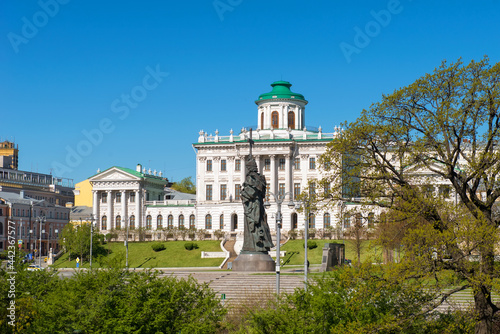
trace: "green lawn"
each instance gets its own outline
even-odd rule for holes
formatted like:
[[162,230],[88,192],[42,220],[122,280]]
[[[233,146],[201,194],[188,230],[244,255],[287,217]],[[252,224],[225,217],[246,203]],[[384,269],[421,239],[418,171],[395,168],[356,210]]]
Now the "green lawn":
[[[208,251],[217,252],[221,251],[220,245],[220,241],[211,241],[195,241],[200,248],[189,251],[184,248],[184,244],[188,241],[172,241],[164,242],[166,249],[159,252],[154,252],[151,247],[152,242],[129,242],[129,267],[134,268],[173,267],[216,267],[220,265],[224,259],[223,258],[209,259],[201,259],[201,251]],[[108,250],[110,254],[100,259],[93,256],[92,263],[93,268],[104,267],[125,267],[125,247],[123,242],[110,242],[103,246]],[[53,267],[58,268],[76,268],[76,260],[68,261],[68,254],[65,254],[54,263]],[[80,267],[89,268],[89,262],[80,263]]]
[[[299,265],[304,264],[304,240],[300,239],[295,240],[289,240],[285,245],[281,246],[281,250],[288,252],[283,261],[285,261],[290,258],[288,265]],[[309,240],[308,243],[315,241],[318,247],[312,249],[308,249],[308,259],[311,264],[321,264],[322,261],[323,249],[325,243],[343,243],[343,240],[333,240],[326,239],[322,240]],[[380,253],[370,240],[363,241],[363,246],[361,254],[361,260],[364,261],[371,259],[372,262],[376,262],[376,258],[380,257]],[[354,261],[356,258],[356,253],[352,242],[345,240],[346,254],[346,259],[350,259]],[[294,254],[290,252],[299,252]]]

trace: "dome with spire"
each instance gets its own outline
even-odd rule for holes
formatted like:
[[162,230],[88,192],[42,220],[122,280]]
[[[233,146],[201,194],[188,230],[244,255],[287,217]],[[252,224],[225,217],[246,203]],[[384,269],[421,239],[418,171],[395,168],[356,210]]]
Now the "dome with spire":
[[286,99],[301,100],[307,102],[302,94],[292,92],[289,88],[293,85],[287,81],[276,81],[271,84],[273,88],[271,92],[261,94],[256,102],[256,103],[260,102],[264,100],[281,99]]

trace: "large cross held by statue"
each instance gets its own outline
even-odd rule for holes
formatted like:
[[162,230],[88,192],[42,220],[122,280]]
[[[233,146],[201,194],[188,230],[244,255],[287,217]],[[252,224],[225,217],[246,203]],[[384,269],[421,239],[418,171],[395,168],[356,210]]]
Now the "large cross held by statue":
[[248,138],[249,146],[250,144],[249,155],[249,160],[252,159],[252,146],[254,143],[253,139],[252,138],[252,128],[250,128],[250,133]]

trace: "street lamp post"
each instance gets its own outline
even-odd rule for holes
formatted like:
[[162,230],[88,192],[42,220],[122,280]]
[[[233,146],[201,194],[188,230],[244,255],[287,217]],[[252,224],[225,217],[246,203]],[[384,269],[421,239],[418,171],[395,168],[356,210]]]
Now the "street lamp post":
[[[278,194],[278,196],[271,192],[267,192],[274,197],[277,207],[276,222],[277,240],[276,263],[276,292],[279,297],[280,285],[280,243],[281,235],[280,233],[282,225],[282,220],[281,205],[285,199],[286,195],[289,195],[291,199],[287,206],[292,209],[295,205],[292,199],[292,195],[289,191],[283,194]],[[264,205],[268,209],[271,205],[269,201],[267,200]]]
[[305,246],[304,255],[305,259],[304,260],[304,279],[305,291],[307,291],[308,279],[308,237],[309,217],[309,207],[308,202],[304,201],[304,217],[305,227],[304,234],[304,242]]
[[127,221],[127,217],[126,219],[125,217],[124,222],[126,226],[126,235],[125,239],[126,255],[126,268],[128,271],[129,266],[128,259],[128,245],[129,229],[129,225]]
[[92,258],[93,240],[93,234],[94,218],[92,213],[90,216],[90,230],[91,234],[90,245],[90,254],[89,265],[91,271],[92,269]]
[[31,255],[32,253],[31,238],[32,230],[31,219],[33,207],[33,201],[30,201],[29,221],[29,253],[31,257],[33,255]]
[[44,219],[45,221],[45,216],[42,215],[42,216],[37,217],[37,221],[39,222],[39,227],[40,231],[39,236],[39,248],[40,248],[38,253],[39,257],[39,266],[41,267],[42,245],[42,226]]

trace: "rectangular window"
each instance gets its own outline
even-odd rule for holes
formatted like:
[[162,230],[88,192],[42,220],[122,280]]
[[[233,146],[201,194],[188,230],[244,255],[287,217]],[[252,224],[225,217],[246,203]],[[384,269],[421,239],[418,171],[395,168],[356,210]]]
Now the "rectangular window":
[[206,171],[212,171],[212,160],[207,160],[206,165]]
[[294,169],[296,170],[300,170],[300,158],[295,158],[294,161]]
[[309,185],[309,195],[314,195],[315,193],[316,184],[313,182],[312,181]]
[[227,164],[225,159],[222,159],[221,162],[221,171],[226,171],[227,169]]
[[280,158],[279,161],[279,166],[278,164],[279,170],[285,170],[285,166],[286,162],[285,158]]
[[266,159],[264,159],[264,170],[270,170],[271,162],[272,161],[268,158]]
[[119,193],[116,193],[116,203],[121,203],[121,193],[117,192]]
[[236,159],[235,162],[235,171],[241,171],[241,161],[240,159]]
[[206,185],[206,200],[212,200],[212,185]]
[[324,194],[326,195],[330,193],[330,183],[326,183],[324,186]]
[[300,194],[301,190],[301,188],[300,183],[294,183],[294,200],[296,200]]
[[227,185],[225,184],[221,184],[220,187],[220,200],[226,200],[227,192]]
[[133,203],[135,202],[135,192],[131,192],[130,195],[130,202]]
[[309,161],[309,169],[316,169],[316,161],[314,157],[312,158],[310,158]]
[[101,197],[102,201],[102,203],[107,203],[107,193],[102,193]]
[[235,200],[239,200],[241,199],[240,195],[241,189],[241,185],[239,184],[235,184]]
[[450,197],[450,193],[451,187],[448,185],[442,185],[440,186],[439,187],[439,193],[442,198],[448,198]]
[[278,192],[279,196],[281,196],[283,198],[285,194],[285,184],[283,183],[279,183]]

